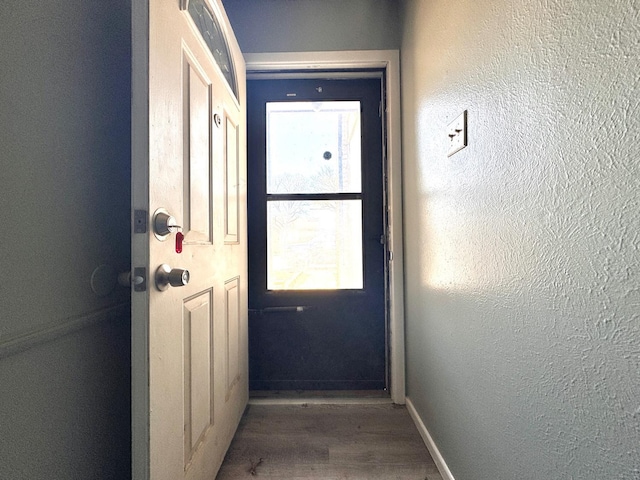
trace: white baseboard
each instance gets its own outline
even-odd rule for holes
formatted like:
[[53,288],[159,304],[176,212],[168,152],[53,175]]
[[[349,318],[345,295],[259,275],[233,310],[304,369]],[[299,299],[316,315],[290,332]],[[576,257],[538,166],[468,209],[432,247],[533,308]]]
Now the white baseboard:
[[410,398],[406,397],[406,407],[416,426],[441,475],[444,480],[455,480],[437,446],[415,408]]
[[310,397],[306,398],[249,398],[248,405],[274,405],[285,406],[318,405],[373,405],[392,404],[391,398],[337,398]]

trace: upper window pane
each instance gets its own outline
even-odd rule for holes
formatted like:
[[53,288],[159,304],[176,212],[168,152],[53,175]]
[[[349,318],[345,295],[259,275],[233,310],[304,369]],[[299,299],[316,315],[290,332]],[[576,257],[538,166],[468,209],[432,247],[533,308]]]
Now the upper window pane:
[[324,102],[268,102],[266,106],[267,123],[267,194],[341,193],[361,193],[361,134],[360,101],[326,101]]
[[189,0],[188,10],[203,38],[236,98],[238,97],[235,73],[226,40],[218,22],[207,6],[204,0]]

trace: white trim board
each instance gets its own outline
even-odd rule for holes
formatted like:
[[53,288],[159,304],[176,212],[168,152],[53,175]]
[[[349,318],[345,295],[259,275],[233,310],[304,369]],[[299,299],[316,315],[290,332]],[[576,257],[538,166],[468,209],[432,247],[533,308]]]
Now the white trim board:
[[409,397],[406,397],[406,407],[418,430],[437,467],[443,480],[455,480],[444,459],[438,448],[418,413]]
[[307,398],[249,398],[248,405],[266,405],[289,406],[324,405],[381,405],[385,404],[388,405],[392,403],[391,398],[337,398],[315,397]]
[[48,343],[86,328],[108,321],[118,320],[127,317],[130,313],[130,305],[128,302],[109,307],[93,312],[77,316],[42,326],[30,331],[5,339],[0,339],[0,360],[5,358],[25,351],[43,344]]
[[402,187],[400,93],[399,50],[366,50],[358,51],[245,53],[247,78],[254,78],[258,75],[294,70],[312,72],[320,70],[384,69],[386,88],[386,135],[387,183],[389,232],[388,245],[393,258],[389,262],[389,275],[390,279],[389,292],[389,329],[388,336],[390,355],[390,392],[393,403],[405,404],[405,354],[402,216]]

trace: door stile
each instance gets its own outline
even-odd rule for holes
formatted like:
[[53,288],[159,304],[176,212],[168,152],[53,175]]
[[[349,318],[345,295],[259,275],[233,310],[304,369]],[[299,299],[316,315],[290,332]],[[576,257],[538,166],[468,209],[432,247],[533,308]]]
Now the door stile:
[[[146,480],[150,478],[149,386],[149,326],[146,320],[149,316],[149,288],[150,284],[149,251],[149,237],[147,233],[149,220],[149,169],[149,0],[132,0],[131,12],[132,26],[132,63],[131,156],[132,179],[131,184],[131,221],[132,227],[131,244],[132,272],[137,268],[145,268],[147,289],[141,292],[132,291],[131,324],[131,386],[132,392],[131,409],[132,423],[131,428],[132,450],[132,478]],[[135,233],[135,211],[141,211],[147,225],[144,232]]]

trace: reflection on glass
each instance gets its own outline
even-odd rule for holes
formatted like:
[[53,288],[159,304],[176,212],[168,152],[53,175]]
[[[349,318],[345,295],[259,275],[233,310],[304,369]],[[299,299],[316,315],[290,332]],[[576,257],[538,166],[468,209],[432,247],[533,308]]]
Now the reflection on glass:
[[361,148],[360,101],[328,101],[326,102],[267,102],[267,194],[285,193],[361,193]]
[[267,289],[272,290],[347,289],[363,289],[363,283],[361,200],[309,200],[307,201],[272,201],[267,203]]
[[189,13],[196,25],[228,84],[236,97],[236,99],[238,94],[235,73],[226,40],[217,20],[203,0],[190,0],[188,7]]

